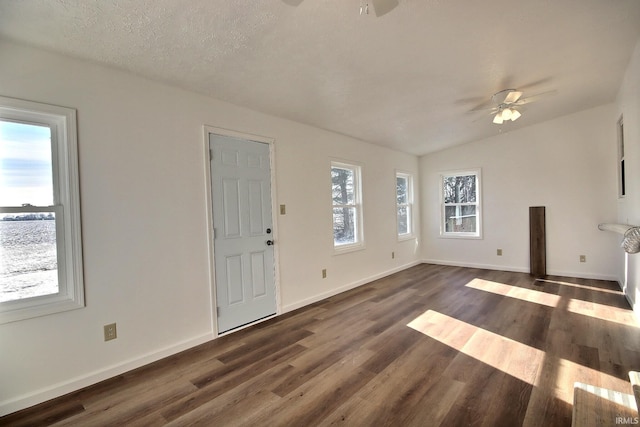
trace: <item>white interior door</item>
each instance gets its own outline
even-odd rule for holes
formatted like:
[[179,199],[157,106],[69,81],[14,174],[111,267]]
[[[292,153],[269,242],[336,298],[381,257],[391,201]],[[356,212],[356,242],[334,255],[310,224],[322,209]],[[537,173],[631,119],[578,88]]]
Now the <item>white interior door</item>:
[[209,138],[212,193],[214,236],[215,282],[219,334],[277,313],[275,279],[271,190],[270,149],[269,144],[213,134]]

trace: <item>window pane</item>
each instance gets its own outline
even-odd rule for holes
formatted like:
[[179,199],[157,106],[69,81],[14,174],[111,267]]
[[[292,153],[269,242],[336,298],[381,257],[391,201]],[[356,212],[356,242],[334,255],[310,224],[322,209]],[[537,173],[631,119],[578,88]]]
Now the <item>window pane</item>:
[[22,206],[26,205],[41,206],[53,206],[53,181],[51,139],[51,132],[49,127],[0,120],[0,206]]
[[443,181],[444,201],[446,203],[472,203],[476,202],[476,175],[467,175],[465,176],[445,176]]
[[458,206],[445,206],[445,232],[464,232],[475,233],[477,228],[476,206]]
[[357,234],[356,223],[356,209],[353,207],[333,208],[333,215],[334,245],[336,246],[355,243],[357,242],[356,238]]
[[84,306],[79,198],[76,113],[74,109],[9,98],[0,97],[0,323],[6,323],[80,308]]
[[56,238],[56,223],[54,214],[49,212],[40,213],[6,214],[0,218],[0,302],[58,293],[57,257]]
[[331,173],[332,177],[332,191],[333,203],[341,205],[351,204],[355,204],[355,186],[354,171],[350,169],[339,168],[337,167],[332,167]]
[[408,234],[409,230],[408,226],[409,222],[408,208],[405,206],[399,206],[397,214],[398,222],[398,234]]
[[407,188],[407,183],[408,181],[406,177],[397,177],[397,203],[400,204],[404,204],[408,203]]

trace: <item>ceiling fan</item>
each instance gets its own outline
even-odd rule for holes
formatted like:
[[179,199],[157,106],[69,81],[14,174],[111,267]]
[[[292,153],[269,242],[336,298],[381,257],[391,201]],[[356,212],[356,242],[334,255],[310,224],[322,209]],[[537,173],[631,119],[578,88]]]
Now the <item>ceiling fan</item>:
[[[373,7],[376,17],[380,17],[388,13],[398,6],[399,3],[398,0],[360,0],[360,13],[361,15],[369,13],[369,5],[370,3]],[[281,0],[285,3],[291,6],[297,6],[301,4],[303,0]]]
[[514,121],[523,116],[517,107],[536,101],[541,97],[554,93],[555,91],[546,92],[525,98],[522,98],[523,92],[515,89],[505,89],[492,95],[491,100],[497,105],[491,108],[490,114],[494,115],[493,123],[498,124],[502,124],[506,121]]

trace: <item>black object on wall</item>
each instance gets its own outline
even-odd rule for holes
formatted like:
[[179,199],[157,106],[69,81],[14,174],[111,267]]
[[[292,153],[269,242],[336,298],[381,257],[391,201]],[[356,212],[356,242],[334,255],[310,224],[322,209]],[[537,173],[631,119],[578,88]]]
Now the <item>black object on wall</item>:
[[529,207],[530,248],[530,274],[538,279],[546,276],[546,243],[545,206],[537,206],[535,207]]

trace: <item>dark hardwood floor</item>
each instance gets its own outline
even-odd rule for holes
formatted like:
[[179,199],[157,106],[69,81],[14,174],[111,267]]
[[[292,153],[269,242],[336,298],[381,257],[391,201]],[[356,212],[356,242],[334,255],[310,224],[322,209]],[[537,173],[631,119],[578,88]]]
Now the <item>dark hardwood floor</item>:
[[1,418],[0,425],[100,425],[310,426],[314,425],[377,426],[571,426],[573,383],[579,381],[631,394],[627,371],[640,369],[640,331],[628,304],[615,282],[551,277],[538,281],[525,274],[423,264],[197,347],[44,404]]

